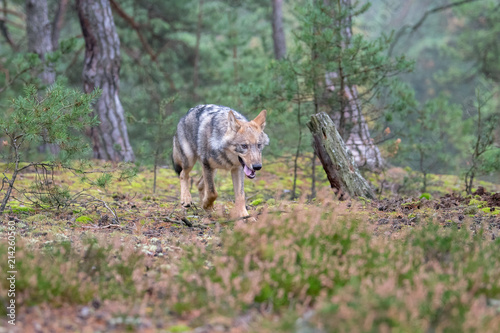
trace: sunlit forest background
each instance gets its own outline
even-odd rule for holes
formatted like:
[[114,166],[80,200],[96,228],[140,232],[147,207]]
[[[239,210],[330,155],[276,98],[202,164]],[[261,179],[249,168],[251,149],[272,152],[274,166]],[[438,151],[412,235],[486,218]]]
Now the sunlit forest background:
[[[335,43],[342,43],[342,33],[325,24],[325,14],[335,21],[327,9],[337,4],[322,5],[317,1],[280,1],[281,21],[284,37],[281,54],[276,53],[276,40],[273,36],[273,4],[269,1],[117,1],[111,0],[112,17],[118,34],[120,55],[119,94],[135,159],[143,164],[158,163],[165,166],[170,165],[171,141],[178,120],[192,107],[198,104],[216,104],[229,106],[250,117],[265,109],[269,110],[268,131],[272,139],[265,155],[275,157],[313,154],[310,135],[305,125],[312,113],[325,110],[333,116],[342,106],[331,99],[318,100],[328,89],[328,83],[324,83],[332,63],[336,66],[339,53],[334,50]],[[362,111],[374,143],[380,150],[386,166],[410,167],[423,177],[431,173],[452,174],[463,177],[475,164],[475,175],[490,180],[498,179],[499,153],[498,86],[500,79],[498,39],[500,32],[500,7],[496,1],[388,1],[375,1],[368,6],[361,4],[345,13],[353,32],[349,43],[359,49],[342,54],[347,80],[359,90]],[[51,45],[42,52],[34,50],[27,32],[29,20],[37,22],[25,8],[25,2],[3,0],[2,4],[0,100],[3,117],[10,113],[12,99],[23,94],[24,86],[33,85],[40,91],[51,85],[40,75],[48,66],[55,74],[53,79],[69,87],[83,90],[82,73],[85,55],[85,42],[75,2],[47,0],[47,19],[45,32]],[[27,160],[47,158],[37,144],[30,147],[25,156]],[[483,154],[474,157],[477,142],[486,146]],[[325,36],[330,36],[330,43],[324,43]]]

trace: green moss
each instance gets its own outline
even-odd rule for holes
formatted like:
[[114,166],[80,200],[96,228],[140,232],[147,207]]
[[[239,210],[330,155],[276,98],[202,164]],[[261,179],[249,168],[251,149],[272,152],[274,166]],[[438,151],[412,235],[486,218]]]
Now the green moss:
[[371,203],[371,200],[364,197],[359,197],[359,200],[363,202],[364,203]]
[[492,215],[499,215],[500,213],[500,207],[495,207],[493,208],[487,207],[483,208],[480,209],[485,213]]
[[428,200],[431,200],[432,197],[430,193],[422,193],[419,198],[420,199],[424,198]]
[[256,206],[264,202],[264,199],[260,198],[257,199],[251,202],[252,207],[253,206]]
[[487,202],[486,201],[482,201],[475,199],[471,199],[469,203],[469,206],[477,206],[477,208],[483,208],[483,207],[487,206]]
[[167,331],[170,332],[175,333],[184,332],[188,332],[193,330],[189,327],[183,324],[178,324],[180,325],[175,325],[168,328]]
[[11,209],[13,213],[28,213],[36,211],[33,208],[24,206],[11,205]]
[[410,202],[401,204],[401,206],[417,206],[421,204],[421,201],[413,201],[415,202]]
[[93,219],[91,217],[87,216],[83,215],[85,216],[81,216],[77,218],[76,217],[76,222],[80,223],[85,224],[93,222]]

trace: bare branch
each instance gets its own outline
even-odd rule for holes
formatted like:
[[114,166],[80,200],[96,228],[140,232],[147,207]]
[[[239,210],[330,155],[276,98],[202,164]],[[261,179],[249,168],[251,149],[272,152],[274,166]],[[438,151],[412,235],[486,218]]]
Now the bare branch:
[[405,25],[399,29],[395,36],[393,41],[391,44],[388,52],[389,56],[392,55],[393,50],[395,46],[399,40],[406,32],[409,29],[412,34],[421,27],[429,15],[443,11],[451,8],[460,6],[466,4],[479,1],[480,0],[464,0],[460,1],[451,3],[431,9],[426,11],[424,14],[416,24],[412,26],[408,25]]
[[139,24],[136,23],[134,19],[125,12],[122,8],[118,6],[117,2],[114,0],[110,0],[110,2],[112,9],[130,25],[136,32],[138,36],[141,43],[154,62],[156,62],[157,56],[152,48],[147,42],[145,38],[142,34],[140,30]]
[[53,51],[54,50],[58,49],[60,31],[61,31],[64,21],[64,17],[67,10],[68,0],[60,0],[58,6],[52,25],[51,39]]

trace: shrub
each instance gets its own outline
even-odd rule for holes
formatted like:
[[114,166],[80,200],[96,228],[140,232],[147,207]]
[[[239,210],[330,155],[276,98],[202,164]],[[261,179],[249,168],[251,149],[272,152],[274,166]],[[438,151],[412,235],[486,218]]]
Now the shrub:
[[[232,231],[225,231],[220,244],[189,247],[176,281],[170,290],[175,310],[182,312],[197,309],[227,313],[244,311],[255,306],[267,308],[279,313],[293,309],[298,316],[310,307],[317,310],[311,322],[330,331],[379,331],[385,327],[399,331],[420,332],[431,330],[457,331],[464,325],[481,329],[493,324],[494,311],[487,307],[487,300],[500,297],[500,269],[494,263],[500,259],[500,254],[497,250],[500,241],[484,242],[481,232],[475,233],[465,227],[444,227],[433,221],[424,222],[413,230],[402,231],[397,240],[375,235],[371,225],[362,222],[361,216],[339,208],[331,212],[331,208],[298,206],[292,213],[280,216],[264,215],[255,223],[237,223]],[[477,310],[482,314],[481,320],[477,318]]]

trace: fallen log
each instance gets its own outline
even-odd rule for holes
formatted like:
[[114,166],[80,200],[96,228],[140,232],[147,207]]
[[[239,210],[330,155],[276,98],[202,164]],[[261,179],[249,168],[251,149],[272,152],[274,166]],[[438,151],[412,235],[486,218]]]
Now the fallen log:
[[336,192],[340,199],[343,199],[347,193],[351,198],[362,197],[370,199],[374,199],[375,195],[372,189],[368,183],[362,176],[359,171],[351,153],[338,132],[332,119],[325,113],[321,112],[312,116],[307,125],[311,132],[313,137],[313,147],[323,166],[331,186]]

